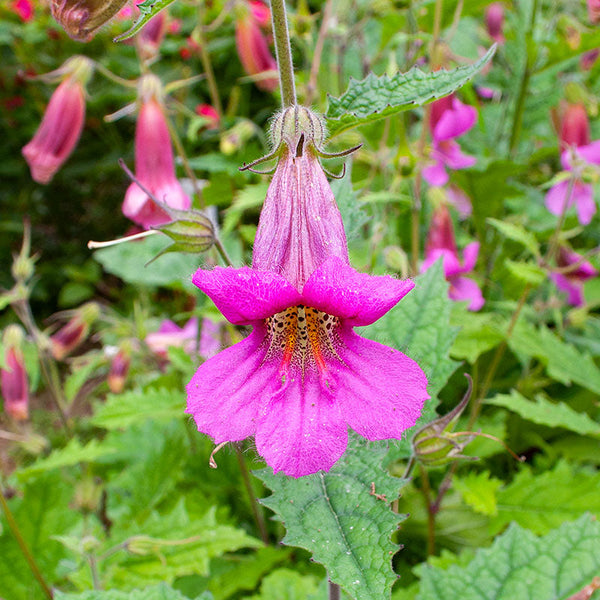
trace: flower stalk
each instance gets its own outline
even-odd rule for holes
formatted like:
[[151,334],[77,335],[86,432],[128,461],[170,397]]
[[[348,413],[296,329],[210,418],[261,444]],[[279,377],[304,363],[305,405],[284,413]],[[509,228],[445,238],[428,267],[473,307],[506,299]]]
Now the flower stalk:
[[296,104],[296,93],[292,58],[285,3],[285,0],[271,0],[271,6],[272,20],[277,62],[280,80],[280,85],[283,107],[292,106]]

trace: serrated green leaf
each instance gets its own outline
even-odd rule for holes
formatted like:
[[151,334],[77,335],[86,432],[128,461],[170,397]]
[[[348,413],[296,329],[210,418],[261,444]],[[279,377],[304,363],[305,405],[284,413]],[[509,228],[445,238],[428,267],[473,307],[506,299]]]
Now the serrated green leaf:
[[587,515],[572,523],[566,523],[541,538],[514,524],[488,549],[482,549],[467,567],[453,566],[446,570],[430,567],[423,568],[421,587],[417,600],[566,600],[587,585],[600,570],[600,523]]
[[404,516],[393,513],[386,501],[372,494],[373,485],[376,494],[385,495],[388,502],[396,498],[404,481],[390,476],[380,466],[386,451],[385,445],[368,443],[354,435],[344,455],[328,473],[318,473],[296,479],[274,474],[269,467],[255,473],[274,493],[260,502],[272,509],[283,522],[287,530],[283,543],[304,548],[312,552],[314,560],[324,565],[331,580],[344,588],[354,600],[381,600],[390,596],[390,589],[396,578],[390,560],[399,547],[389,539]]
[[511,390],[511,394],[501,394],[486,400],[486,403],[506,408],[518,414],[523,418],[532,422],[550,427],[560,427],[584,435],[600,436],[600,424],[591,419],[588,414],[575,411],[563,402],[552,402],[540,395],[536,396],[535,401],[530,401],[515,390]]
[[495,347],[502,342],[505,337],[503,330],[494,314],[488,313],[476,313],[469,311],[463,306],[456,304],[452,311],[451,324],[460,328],[452,346],[450,354],[453,358],[464,359],[473,364],[479,356]]
[[362,209],[358,199],[358,195],[353,189],[351,177],[351,164],[349,161],[346,175],[341,179],[331,181],[331,188],[341,214],[346,235],[349,241],[358,237],[361,228],[369,219],[368,214]]
[[539,245],[534,235],[526,230],[522,226],[505,221],[501,221],[493,218],[488,218],[486,221],[506,237],[521,244],[527,248],[534,256],[539,257],[540,253]]
[[45,471],[75,465],[81,462],[92,462],[99,458],[108,456],[116,452],[116,448],[106,444],[97,440],[92,440],[83,447],[77,438],[72,438],[65,447],[54,451],[47,457],[40,460],[28,467],[20,470],[16,473],[18,478],[24,480],[34,477]]
[[[156,586],[133,590],[126,592],[114,590],[104,591],[97,590],[80,593],[62,593],[57,591],[54,596],[55,600],[189,600],[188,597],[183,595],[178,591],[163,583]],[[194,600],[212,600],[211,594],[205,593]]]
[[529,468],[523,467],[511,483],[498,491],[497,498],[498,514],[491,519],[490,526],[493,533],[500,531],[507,524],[514,521],[538,534],[544,534],[567,520],[578,518],[586,511],[592,512],[596,517],[600,516],[600,473],[590,470],[576,468],[561,460],[552,471],[536,474]]
[[463,477],[453,477],[453,488],[462,495],[463,500],[477,512],[485,515],[492,516],[497,514],[496,493],[502,484],[501,480],[491,477],[489,472],[486,471],[479,473],[472,472]]
[[114,38],[113,42],[118,42],[126,40],[130,38],[140,31],[141,29],[148,21],[173,2],[175,0],[146,0],[136,5],[140,12],[140,14],[138,18],[130,29],[126,32]]
[[406,73],[398,73],[392,77],[385,75],[378,77],[371,73],[362,81],[351,80],[348,89],[340,98],[329,97],[329,104],[326,116],[328,130],[331,137],[349,129],[375,121],[448,95],[463,85],[482,69],[496,51],[493,45],[484,56],[472,65],[462,66],[450,71],[442,69],[431,73],[426,73],[415,67]]
[[507,258],[504,262],[504,264],[507,269],[512,275],[520,280],[533,286],[538,286],[547,279],[547,274],[545,270],[536,264],[531,262],[525,263],[521,262],[517,262]]
[[100,406],[91,420],[92,425],[110,430],[128,427],[136,423],[142,423],[150,418],[161,421],[183,417],[185,409],[185,395],[183,390],[161,388],[159,389],[151,388],[143,391],[139,390],[131,391],[120,394],[109,394],[104,404]]
[[303,575],[290,569],[282,568],[276,570],[270,574],[263,580],[259,594],[246,597],[246,600],[304,600],[317,591],[317,583],[314,577],[307,575]]

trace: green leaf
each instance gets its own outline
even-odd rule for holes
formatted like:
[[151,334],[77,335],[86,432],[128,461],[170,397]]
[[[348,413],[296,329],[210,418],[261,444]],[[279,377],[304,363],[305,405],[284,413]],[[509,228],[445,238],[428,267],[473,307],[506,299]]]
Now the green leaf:
[[185,395],[182,389],[150,388],[151,389],[130,391],[120,394],[109,394],[104,404],[100,405],[91,421],[92,425],[111,430],[125,428],[137,423],[142,423],[150,418],[160,421],[171,419],[180,418],[184,415],[185,407]]
[[511,394],[500,394],[486,401],[486,403],[506,408],[518,414],[525,419],[538,424],[550,427],[560,427],[584,435],[600,436],[600,424],[596,422],[586,413],[577,412],[563,402],[551,402],[540,395],[536,396],[535,401],[530,401],[515,390],[511,390]]
[[223,225],[223,231],[228,232],[233,231],[240,221],[242,214],[247,210],[260,208],[265,200],[268,187],[266,183],[262,182],[255,185],[248,185],[238,192],[232,204],[225,212],[225,217]]
[[406,73],[398,73],[392,77],[385,75],[378,77],[371,73],[362,81],[351,80],[348,89],[340,98],[329,97],[329,104],[326,116],[328,129],[331,138],[346,130],[384,118],[448,95],[462,86],[481,70],[492,57],[496,47],[492,46],[484,56],[472,65],[462,66],[450,71],[442,69],[431,73],[426,73],[415,67]]
[[396,444],[399,455],[409,456],[411,432],[435,418],[435,409],[437,405],[437,395],[456,368],[457,363],[449,358],[449,352],[457,332],[450,324],[450,314],[452,302],[448,297],[448,284],[445,280],[441,261],[437,261],[430,269],[415,278],[415,288],[391,310],[374,324],[360,330],[361,334],[376,341],[393,347],[405,353],[416,361],[427,375],[428,381],[428,391],[431,398],[425,405],[421,417],[413,429],[409,430],[404,439]]
[[276,570],[270,574],[263,580],[260,591],[260,594],[247,597],[247,600],[304,600],[312,594],[317,593],[317,583],[314,577],[309,575],[302,575],[297,572],[290,569],[282,568]]
[[[387,448],[382,444],[370,444],[352,435],[348,450],[329,473],[318,473],[296,479],[274,474],[269,467],[255,473],[274,493],[261,502],[272,509],[288,528],[283,543],[304,548],[312,552],[314,560],[324,565],[331,580],[344,588],[354,600],[381,600],[390,596],[390,589],[396,578],[391,565],[392,556],[399,548],[389,538],[404,517],[392,512],[387,502],[396,498],[404,481],[389,476],[380,466]],[[372,495],[373,488],[379,496]]]
[[452,566],[446,570],[428,566],[423,569],[421,587],[417,600],[566,600],[587,585],[600,570],[600,523],[586,514],[575,522],[564,524],[541,539],[515,524],[496,540],[490,549],[481,549],[467,567]]
[[140,11],[140,15],[131,28],[126,32],[116,37],[113,41],[118,42],[126,40],[135,35],[148,21],[173,2],[175,0],[145,0],[136,6]]
[[[189,600],[187,596],[182,595],[181,593],[162,583],[160,585],[124,592],[115,590],[103,591],[96,590],[79,593],[62,593],[57,591],[54,596],[55,600]],[[203,594],[194,600],[212,600],[210,594]]]
[[522,226],[505,221],[501,221],[493,218],[488,218],[486,221],[499,231],[506,237],[521,244],[527,248],[534,256],[539,257],[540,253],[539,245],[534,235],[526,230]]
[[111,584],[122,589],[130,589],[134,587],[164,581],[171,583],[178,577],[195,574],[208,575],[210,559],[243,548],[259,548],[263,543],[241,530],[231,526],[217,523],[216,516],[216,507],[212,507],[201,519],[190,519],[182,499],[168,515],[161,515],[155,513],[142,525],[131,527],[121,532],[120,538],[128,540],[129,555],[121,554],[121,561],[116,565],[109,567]]
[[472,472],[463,477],[454,477],[453,484],[454,489],[460,493],[464,501],[477,512],[485,515],[492,516],[497,514],[496,493],[502,484],[501,480],[491,477],[488,471],[478,473]]
[[106,359],[102,352],[90,357],[85,363],[79,360],[73,367],[72,371],[66,379],[64,383],[64,389],[67,400],[73,401],[77,394],[85,383],[98,368],[104,363],[106,363]]
[[331,181],[331,188],[340,211],[347,238],[350,242],[354,239],[359,237],[360,229],[369,221],[369,215],[362,209],[358,199],[358,195],[353,189],[351,175],[351,162],[349,161],[346,175],[341,179]]
[[530,468],[524,467],[510,484],[498,491],[497,498],[498,513],[490,522],[491,532],[498,532],[507,524],[514,521],[538,534],[544,534],[565,521],[579,517],[586,511],[592,512],[596,517],[600,516],[600,473],[593,470],[578,469],[570,465],[565,461],[560,461],[554,470],[535,475]]
[[36,476],[45,471],[75,465],[81,462],[92,462],[99,458],[108,456],[116,452],[116,448],[105,444],[97,440],[92,440],[83,447],[77,438],[72,438],[64,448],[55,450],[47,457],[40,460],[28,467],[20,470],[16,473],[18,478],[24,480]]
[[453,358],[465,359],[472,365],[480,355],[495,347],[502,342],[505,336],[497,318],[492,313],[476,313],[469,311],[464,307],[457,304],[453,307],[451,318],[451,325],[460,327],[450,353]]
[[508,271],[522,282],[527,283],[533,286],[540,286],[547,278],[547,273],[543,268],[534,263],[528,262],[527,263],[514,261],[510,259],[506,258],[504,264]]

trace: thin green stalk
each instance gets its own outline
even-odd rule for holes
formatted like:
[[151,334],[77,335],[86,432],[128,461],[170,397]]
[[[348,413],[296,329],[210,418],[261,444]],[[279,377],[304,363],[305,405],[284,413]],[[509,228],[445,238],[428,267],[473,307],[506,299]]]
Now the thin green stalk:
[[5,498],[2,489],[0,489],[0,504],[5,514],[8,525],[16,540],[27,563],[32,573],[42,589],[47,598],[52,599],[53,594],[37,565],[34,558],[23,537]]
[[200,55],[203,67],[207,80],[211,102],[219,117],[219,123],[221,123],[221,119],[223,112],[222,105],[214,72],[208,51],[202,23],[203,9],[204,3],[200,3],[198,9],[199,23],[194,32],[194,35],[200,47]]
[[421,479],[421,489],[425,502],[427,513],[427,555],[430,556],[435,553],[435,513],[433,510],[433,504],[431,494],[431,488],[427,471],[420,463],[419,463]]
[[214,242],[215,247],[220,255],[224,261],[227,266],[233,266],[233,263],[222,243],[219,237],[215,237]]
[[276,56],[278,67],[282,100],[283,107],[294,106],[297,102],[290,42],[285,4],[285,0],[271,0],[271,9],[273,30],[276,52]]

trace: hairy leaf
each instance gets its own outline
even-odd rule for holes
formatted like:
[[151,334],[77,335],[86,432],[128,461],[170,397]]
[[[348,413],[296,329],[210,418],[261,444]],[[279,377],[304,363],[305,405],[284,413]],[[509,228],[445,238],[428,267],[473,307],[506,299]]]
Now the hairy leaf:
[[351,80],[348,89],[340,98],[329,97],[329,104],[326,116],[328,129],[331,137],[349,129],[375,121],[448,95],[463,85],[479,72],[492,57],[496,46],[492,46],[485,55],[472,65],[462,66],[450,71],[443,69],[426,74],[416,66],[406,73],[398,73],[391,77],[384,75],[379,77],[371,73],[361,81]]
[[283,543],[304,548],[312,552],[314,560],[324,565],[331,580],[344,588],[354,600],[379,600],[390,597],[390,589],[396,578],[391,565],[392,556],[399,548],[389,538],[404,517],[391,511],[388,502],[396,498],[403,481],[388,475],[380,466],[386,449],[384,444],[370,444],[353,435],[348,450],[329,473],[318,473],[296,479],[274,474],[270,468],[257,471],[257,475],[274,493],[261,502],[273,510],[288,529]]
[[453,484],[454,489],[460,493],[466,503],[473,508],[476,512],[486,515],[495,515],[497,512],[496,493],[502,484],[501,480],[490,476],[489,472],[486,471],[479,473],[472,472],[463,477],[454,477]]
[[[66,593],[56,592],[54,596],[55,600],[188,600],[188,597],[183,595],[178,591],[163,583],[159,585],[125,592],[115,590],[103,591],[96,590],[79,593]],[[196,600],[212,600],[212,596],[208,593],[204,593],[194,599]]]
[[497,539],[491,548],[480,550],[467,567],[452,566],[446,570],[429,566],[423,569],[421,587],[417,600],[567,600],[591,581],[600,569],[600,553],[596,552],[600,544],[600,523],[585,514],[575,522],[564,524],[544,537],[538,538],[532,533],[514,524],[501,536]]
[[500,394],[486,401],[486,403],[506,408],[515,412],[525,419],[538,424],[553,427],[561,427],[585,435],[600,435],[600,424],[591,419],[588,414],[575,411],[563,402],[554,403],[540,395],[536,396],[535,401],[530,401],[515,390],[511,390],[511,394]]
[[260,594],[249,596],[246,600],[304,600],[317,591],[317,584],[314,577],[309,575],[302,575],[296,571],[290,569],[282,568],[274,571],[263,580],[260,590]]
[[175,0],[145,0],[136,6],[140,11],[140,15],[131,28],[126,32],[118,36],[113,40],[116,42],[123,41],[129,39],[141,30],[141,29],[148,21],[173,2]]

